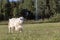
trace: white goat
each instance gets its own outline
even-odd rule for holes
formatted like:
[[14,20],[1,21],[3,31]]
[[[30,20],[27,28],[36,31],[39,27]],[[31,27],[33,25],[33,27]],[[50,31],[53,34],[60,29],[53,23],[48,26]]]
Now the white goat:
[[9,31],[9,32],[13,32],[13,30],[18,31],[20,31],[21,32],[23,28],[23,24],[24,18],[22,17],[18,17],[20,18],[13,18],[9,19],[8,27]]

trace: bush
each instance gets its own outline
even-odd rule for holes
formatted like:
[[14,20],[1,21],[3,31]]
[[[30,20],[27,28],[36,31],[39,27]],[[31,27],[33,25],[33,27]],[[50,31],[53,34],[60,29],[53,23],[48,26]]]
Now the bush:
[[4,15],[2,14],[0,14],[0,21],[4,20]]
[[57,14],[55,15],[51,18],[50,19],[51,22],[60,22],[60,14]]

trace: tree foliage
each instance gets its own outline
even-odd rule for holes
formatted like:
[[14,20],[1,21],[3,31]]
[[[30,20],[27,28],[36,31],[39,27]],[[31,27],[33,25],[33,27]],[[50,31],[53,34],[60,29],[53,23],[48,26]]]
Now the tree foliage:
[[[0,15],[2,14],[3,15],[5,20],[11,18],[12,17],[16,17],[21,14],[22,13],[20,13],[22,9],[27,9],[33,13],[35,16],[35,8],[36,10],[35,5],[35,0],[23,0],[23,2],[9,2],[9,0],[1,0],[0,3],[1,1],[0,6],[0,12],[1,10]],[[57,15],[55,14],[60,13],[60,8],[59,10],[60,6],[60,0],[37,0],[38,4],[37,2],[38,9],[38,13],[37,11],[39,19],[43,19],[48,18],[48,19],[54,15],[54,14]],[[18,15],[17,16],[17,14],[18,14]]]

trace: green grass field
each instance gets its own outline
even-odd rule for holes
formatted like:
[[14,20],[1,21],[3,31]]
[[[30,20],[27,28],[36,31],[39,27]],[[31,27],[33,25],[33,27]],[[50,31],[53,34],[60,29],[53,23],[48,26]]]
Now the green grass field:
[[8,33],[8,26],[6,25],[0,25],[0,40],[60,40],[60,23],[41,23],[39,24],[24,24],[24,28],[23,32],[19,33],[14,33],[16,32],[12,33]]

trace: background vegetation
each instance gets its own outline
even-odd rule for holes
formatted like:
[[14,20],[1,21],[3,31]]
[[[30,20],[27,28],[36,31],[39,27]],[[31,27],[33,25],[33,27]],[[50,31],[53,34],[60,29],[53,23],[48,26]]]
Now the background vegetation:
[[[21,14],[27,19],[30,18],[31,19],[35,19],[36,8],[35,7],[35,0],[24,0],[16,2],[9,2],[9,0],[1,0],[0,3],[0,20],[8,20],[10,18],[15,17],[19,17]],[[37,2],[38,6],[38,13],[37,11],[38,15],[38,19],[40,19],[44,21],[45,19],[49,21],[56,22],[60,21],[60,0],[38,0],[38,4]],[[25,15],[24,16],[25,11],[28,12],[26,10],[22,11],[23,9],[27,9],[30,14],[29,13],[29,17]],[[31,16],[31,14],[32,14],[32,15]],[[27,17],[29,18],[26,18]],[[23,13],[23,14],[22,14],[22,13]]]

